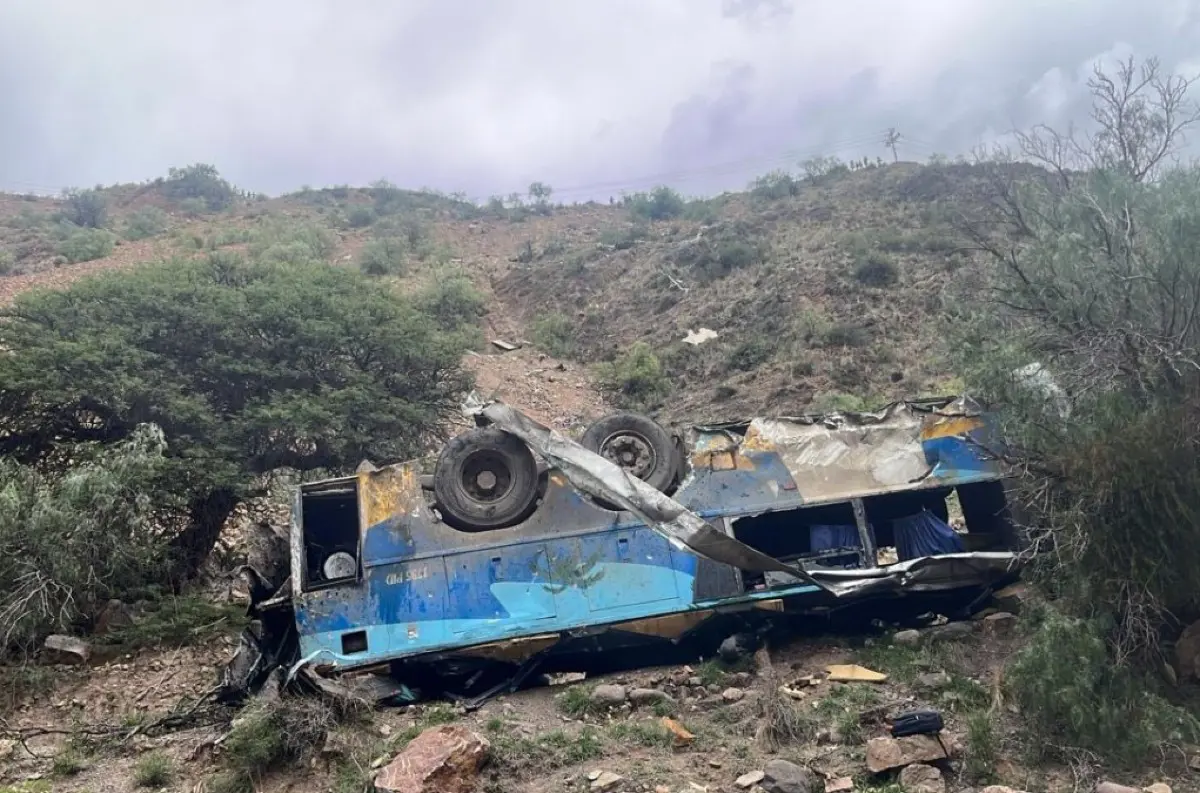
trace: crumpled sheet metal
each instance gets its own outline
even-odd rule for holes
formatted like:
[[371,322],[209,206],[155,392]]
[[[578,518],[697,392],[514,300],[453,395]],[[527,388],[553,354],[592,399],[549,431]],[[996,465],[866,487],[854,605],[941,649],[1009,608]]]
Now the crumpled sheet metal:
[[812,571],[812,575],[837,596],[862,596],[883,593],[928,592],[974,585],[987,585],[1020,568],[1020,558],[1012,552],[969,552],[917,558],[874,569]]
[[960,461],[932,454],[927,444],[964,436],[986,427],[979,408],[969,398],[961,397],[930,403],[896,402],[874,413],[835,413],[822,416],[790,418],[756,418],[742,423],[694,428],[690,446],[702,454],[737,448],[743,452],[771,452],[778,455],[795,481],[798,493],[806,503],[825,503],[932,484],[942,477],[987,473],[986,464],[977,460],[965,460],[971,471],[955,470]]
[[495,426],[519,438],[563,474],[574,487],[587,494],[621,506],[661,533],[671,542],[713,560],[751,571],[775,571],[789,574],[828,591],[834,591],[797,567],[790,566],[731,537],[690,511],[668,496],[628,473],[612,462],[502,403],[494,402],[478,410],[478,414]]

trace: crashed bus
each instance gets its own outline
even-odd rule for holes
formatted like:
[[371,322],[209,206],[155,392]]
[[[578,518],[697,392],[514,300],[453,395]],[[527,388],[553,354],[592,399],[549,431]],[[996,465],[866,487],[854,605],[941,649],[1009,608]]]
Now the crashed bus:
[[[677,645],[719,624],[721,631],[762,613],[819,615],[870,602],[872,609],[947,593],[968,604],[1015,577],[1018,543],[990,421],[969,398],[957,397],[894,403],[877,412],[753,420],[695,427],[677,436],[646,416],[626,412],[605,416],[573,441],[499,402],[473,408],[477,427],[454,438],[443,448],[432,477],[423,477],[416,463],[401,463],[302,486],[296,491],[290,540],[290,579],[272,596],[251,605],[264,626],[242,643],[253,645],[253,663],[243,660],[243,681],[270,663],[327,677],[355,670],[384,670],[399,682],[417,680],[422,669],[459,670],[464,692],[502,666],[512,683],[559,657],[648,642]],[[265,647],[287,632],[291,648]]]

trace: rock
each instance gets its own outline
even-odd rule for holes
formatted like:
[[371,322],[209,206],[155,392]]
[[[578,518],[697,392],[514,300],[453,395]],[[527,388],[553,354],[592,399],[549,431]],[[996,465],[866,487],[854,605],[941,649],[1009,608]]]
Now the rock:
[[1137,789],[1116,783],[1105,781],[1097,784],[1094,789],[1095,793],[1141,793]]
[[1016,615],[1008,612],[998,612],[985,617],[981,622],[984,631],[992,635],[1006,635],[1010,633],[1014,630],[1017,620]]
[[8,760],[10,758],[16,753],[16,740],[0,739],[0,761]]
[[737,702],[745,698],[746,692],[742,689],[730,687],[724,690],[721,695],[722,699],[726,702],[731,703]]
[[598,685],[592,692],[590,696],[590,700],[593,704],[605,706],[613,706],[623,704],[626,698],[626,690],[623,686],[610,684]]
[[920,643],[921,638],[921,634],[918,630],[912,629],[898,631],[892,638],[894,644],[902,646],[914,646]]
[[427,729],[410,742],[407,747],[377,774],[374,784],[376,793],[466,793],[474,789],[478,772],[490,748],[486,739],[460,725],[448,724]]
[[98,635],[104,635],[116,630],[131,626],[134,622],[132,608],[118,599],[111,599],[97,617],[95,632]]
[[319,754],[320,758],[328,762],[349,757],[354,747],[348,739],[345,733],[337,731],[330,731],[327,735]]
[[959,640],[970,636],[973,632],[973,628],[971,622],[951,622],[943,625],[933,627],[929,629],[927,635],[930,642]]
[[852,777],[838,777],[826,781],[825,786],[825,793],[850,793],[854,788]]
[[54,634],[47,637],[43,646],[44,659],[51,664],[86,664],[91,656],[91,648],[90,644],[80,639],[63,635]]
[[1200,680],[1200,620],[1189,625],[1183,632],[1177,641],[1175,647],[1176,668],[1180,682],[1186,682],[1192,680]]
[[914,763],[927,763],[948,759],[947,751],[935,736],[926,734],[894,738],[889,736],[873,738],[867,742],[866,753],[866,762],[869,770],[876,774],[910,765]]
[[727,680],[731,686],[741,687],[745,687],[753,683],[753,675],[748,672],[737,672],[732,674],[728,675]]
[[981,790],[980,793],[1026,793],[1023,791],[1019,791],[1007,786],[997,785],[991,785]]
[[628,692],[628,697],[629,701],[635,704],[649,704],[657,702],[669,702],[673,700],[668,694],[660,690],[645,688],[635,688]]
[[742,789],[749,789],[763,781],[765,775],[762,770],[755,770],[739,776],[735,781],[735,786]]
[[612,790],[618,786],[623,780],[621,776],[609,771],[602,771],[591,781],[589,786],[591,790],[601,793]]
[[993,595],[993,601],[999,609],[1012,613],[1019,613],[1024,603],[1030,597],[1030,591],[1024,583],[1016,583],[997,591]]
[[920,689],[929,690],[936,690],[947,687],[951,684],[952,680],[949,674],[944,671],[924,673],[917,676],[915,682],[915,686]]
[[770,793],[812,793],[818,789],[817,777],[811,770],[782,759],[774,759],[767,763],[763,770],[764,777],[761,783],[763,789]]
[[698,676],[692,676],[686,679],[686,685],[694,687],[701,687],[703,684],[703,680]]
[[899,777],[900,786],[907,793],[945,793],[946,784],[941,772],[934,766],[918,763],[904,767],[901,771]]
[[1158,782],[1150,785],[1143,789],[1145,793],[1173,793],[1172,788],[1165,783]]

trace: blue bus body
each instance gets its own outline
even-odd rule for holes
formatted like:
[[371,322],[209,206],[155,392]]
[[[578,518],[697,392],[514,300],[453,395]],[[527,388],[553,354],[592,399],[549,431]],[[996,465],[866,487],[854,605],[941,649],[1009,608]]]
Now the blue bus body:
[[[449,651],[517,658],[553,644],[567,631],[615,629],[675,639],[721,609],[785,609],[828,598],[818,585],[795,578],[750,573],[684,549],[628,512],[608,511],[574,488],[561,471],[547,470],[539,508],[520,525],[489,531],[458,531],[440,520],[413,464],[400,464],[301,487],[296,495],[292,531],[292,599],[302,662],[337,671]],[[879,413],[818,419],[774,419],[694,429],[686,444],[689,473],[672,498],[745,544],[816,570],[832,558],[843,576],[879,572],[879,547],[908,547],[897,526],[912,515],[939,515],[938,526],[950,523],[946,497],[956,492],[967,527],[958,550],[1007,549],[1013,544],[1005,511],[1001,468],[984,449],[991,443],[991,424],[968,401],[958,398],[919,403],[898,403]],[[322,560],[337,550],[354,555],[357,572],[335,581],[322,580]],[[837,547],[819,546],[814,537],[829,535],[828,526],[855,527]]]

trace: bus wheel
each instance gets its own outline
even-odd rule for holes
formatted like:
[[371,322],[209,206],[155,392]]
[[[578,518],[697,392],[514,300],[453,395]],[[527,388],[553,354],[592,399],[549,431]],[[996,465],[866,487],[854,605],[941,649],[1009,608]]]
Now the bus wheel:
[[479,428],[456,436],[445,446],[438,458],[434,476],[436,502],[447,524],[463,530],[488,530],[510,526],[525,520],[535,509],[538,496],[538,474],[536,460],[527,446],[519,438],[495,428]]
[[[580,444],[592,452],[599,454],[660,491],[667,492],[676,482],[680,467],[679,455],[672,438],[665,428],[646,416],[634,413],[616,413],[600,419],[586,429]],[[615,506],[598,501],[605,509],[620,509]]]

